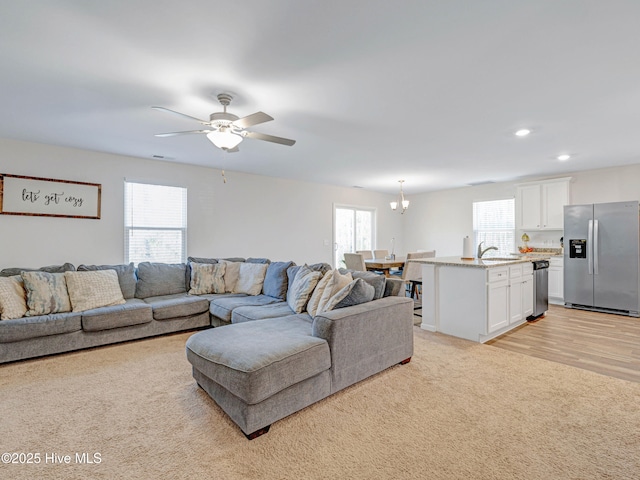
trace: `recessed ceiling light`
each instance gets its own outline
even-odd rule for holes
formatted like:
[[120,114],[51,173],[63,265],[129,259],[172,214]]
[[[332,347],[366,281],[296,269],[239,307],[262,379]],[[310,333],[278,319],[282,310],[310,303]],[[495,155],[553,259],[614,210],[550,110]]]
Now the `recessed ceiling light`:
[[515,135],[519,137],[523,137],[529,135],[531,132],[531,130],[527,129],[521,129],[517,131],[516,130]]
[[560,154],[562,155],[558,155],[557,158],[560,161],[565,161],[570,159],[571,158],[570,155],[566,154]]

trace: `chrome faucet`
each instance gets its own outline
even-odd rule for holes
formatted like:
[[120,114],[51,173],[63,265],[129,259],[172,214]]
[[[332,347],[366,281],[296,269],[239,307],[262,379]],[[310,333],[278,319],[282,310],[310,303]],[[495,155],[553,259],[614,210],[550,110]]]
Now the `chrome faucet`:
[[479,246],[478,244],[477,254],[477,258],[480,259],[481,259],[486,252],[490,250],[498,250],[498,248],[494,246],[491,246],[483,250],[482,248],[482,244],[485,242],[480,242]]

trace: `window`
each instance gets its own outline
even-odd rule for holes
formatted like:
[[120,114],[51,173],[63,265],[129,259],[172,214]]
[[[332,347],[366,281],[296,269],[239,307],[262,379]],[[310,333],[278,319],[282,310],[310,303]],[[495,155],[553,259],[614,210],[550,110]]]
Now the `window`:
[[342,206],[336,206],[334,210],[334,221],[335,251],[334,264],[337,268],[345,266],[344,261],[344,252],[355,252],[358,250],[373,250],[373,243],[375,210],[373,209]]
[[491,256],[503,256],[511,254],[515,249],[515,199],[511,199],[475,202],[473,204],[473,223],[475,246],[484,241],[483,248],[494,246],[498,248],[498,252],[491,251]]
[[185,261],[186,255],[187,209],[187,188],[125,182],[125,233],[125,263],[133,262],[137,264],[144,261],[170,263],[180,263]]

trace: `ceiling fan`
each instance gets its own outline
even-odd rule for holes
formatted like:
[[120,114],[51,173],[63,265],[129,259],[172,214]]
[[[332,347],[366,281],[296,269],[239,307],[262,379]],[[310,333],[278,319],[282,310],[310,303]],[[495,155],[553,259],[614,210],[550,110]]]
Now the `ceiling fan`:
[[217,95],[217,99],[223,107],[223,112],[217,112],[210,114],[210,120],[206,121],[175,111],[163,107],[153,106],[152,108],[182,116],[198,122],[211,128],[207,129],[175,132],[156,134],[155,137],[164,137],[188,134],[194,134],[204,133],[211,142],[219,148],[229,153],[239,151],[238,144],[246,137],[291,146],[295,144],[295,140],[244,130],[248,127],[273,120],[272,117],[262,112],[257,112],[242,118],[227,112],[227,107],[231,102],[233,98],[229,93],[222,93]]

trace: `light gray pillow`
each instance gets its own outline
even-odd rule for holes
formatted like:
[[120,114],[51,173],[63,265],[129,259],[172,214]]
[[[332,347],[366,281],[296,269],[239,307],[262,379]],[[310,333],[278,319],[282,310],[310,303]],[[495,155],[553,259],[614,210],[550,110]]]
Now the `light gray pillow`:
[[371,272],[355,271],[351,271],[352,275],[354,279],[360,278],[372,286],[373,286],[375,291],[374,295],[374,299],[378,299],[383,297],[385,292],[386,282],[387,278],[383,275]]
[[318,282],[322,276],[321,272],[311,270],[307,265],[303,265],[297,272],[292,284],[287,293],[287,302],[290,308],[296,313],[302,313],[305,309],[311,295]]
[[373,286],[364,281],[364,280],[360,278],[355,280],[345,287],[344,286],[343,291],[336,294],[336,298],[343,296],[337,303],[330,302],[334,305],[333,309],[343,308],[369,302],[374,299],[375,290]]

